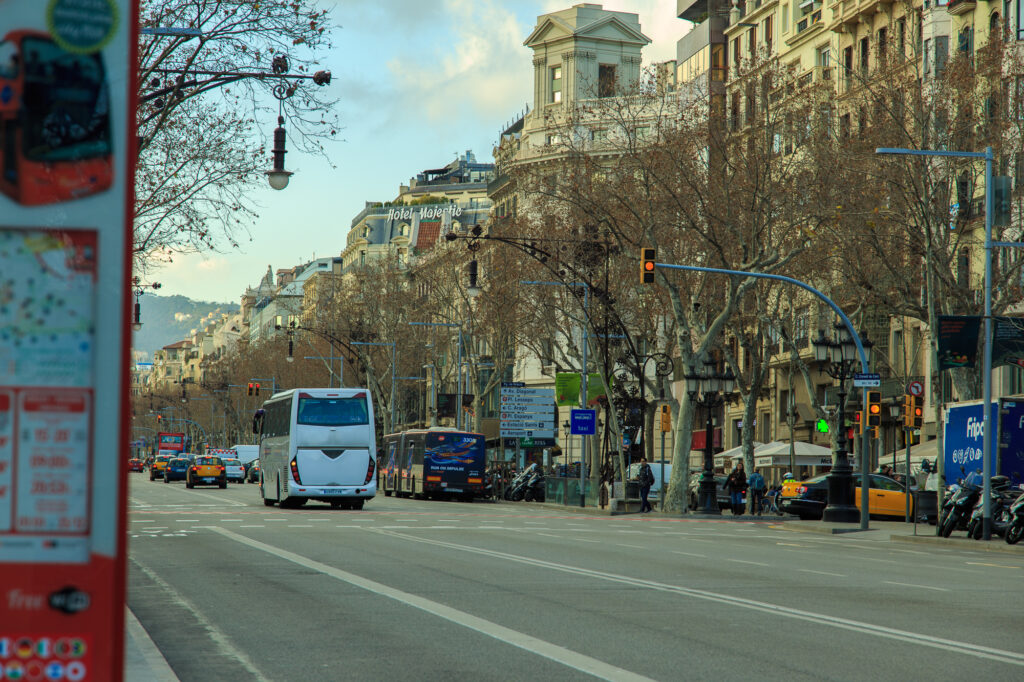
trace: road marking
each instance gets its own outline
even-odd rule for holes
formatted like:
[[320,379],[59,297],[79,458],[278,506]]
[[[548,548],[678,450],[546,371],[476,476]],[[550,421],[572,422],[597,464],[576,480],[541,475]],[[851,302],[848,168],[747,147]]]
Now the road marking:
[[636,530],[620,530],[617,532],[621,533],[638,534],[644,534],[644,531]]
[[438,602],[391,587],[277,547],[260,542],[220,527],[207,527],[212,531],[243,544],[381,596],[400,602],[474,631],[569,667],[601,679],[640,682],[653,682],[648,678],[582,654],[447,606]]
[[732,559],[725,559],[728,561],[738,563],[748,564],[761,566],[765,567],[769,567],[771,565],[767,563],[753,561]]
[[830,572],[820,571],[809,569],[798,569],[799,571],[804,572],[835,577],[848,577],[843,574],[834,573]]
[[1004,568],[1015,569],[1019,569],[1019,566],[1012,566],[981,562],[971,562],[969,561],[965,564],[972,565],[976,565],[983,566]]
[[777,545],[785,546],[802,547],[809,547],[809,545],[802,544],[796,543],[780,542],[776,542]]
[[230,518],[226,518],[228,519],[220,519],[220,522],[240,522],[244,519]]
[[165,530],[169,528],[170,527],[146,527],[140,530],[144,531],[148,531]]
[[601,544],[601,541],[596,540],[592,540],[580,538],[572,538],[578,541],[584,542],[591,543]]
[[[432,545],[487,556],[506,563],[510,561],[591,578],[686,596],[695,599],[719,603],[777,616],[782,616],[819,625],[825,625],[854,632],[938,649],[953,654],[961,654],[1024,667],[1024,653],[992,648],[959,640],[952,640],[861,621],[802,610],[786,606],[737,597],[733,595],[692,588],[536,559],[529,557],[387,531],[373,531],[414,542]],[[213,528],[219,532],[233,536],[229,530]]]
[[880,559],[876,558],[864,557],[857,557],[860,559],[865,561],[869,561],[885,563],[899,563],[894,560]]
[[244,507],[248,506],[248,503],[239,502],[213,494],[205,493],[193,490],[188,492],[191,495],[196,495],[213,499],[224,505],[238,507]]
[[171,585],[164,580],[151,569],[138,561],[134,556],[129,559],[148,577],[160,587],[165,596],[187,610],[207,632],[210,640],[214,643],[222,656],[236,660],[260,682],[270,682],[244,653],[242,648],[231,641],[227,635],[220,630],[201,613],[192,603]]
[[176,519],[176,522],[190,522],[195,523],[199,522],[199,519]]
[[561,540],[562,538],[561,536],[553,535],[545,533],[536,533],[536,535],[546,537],[553,538]]
[[645,548],[641,546],[631,545],[627,544],[615,543],[616,545],[617,546],[629,548],[641,549],[645,549]]
[[263,525],[240,525],[239,528],[264,528],[267,526]]
[[900,586],[917,588],[933,590],[938,591],[948,592],[948,589],[918,584],[910,584],[898,582],[890,581],[882,581],[883,583]]
[[671,553],[677,554],[694,557],[701,558],[707,558],[707,556],[702,554],[691,553],[679,551],[674,551]]

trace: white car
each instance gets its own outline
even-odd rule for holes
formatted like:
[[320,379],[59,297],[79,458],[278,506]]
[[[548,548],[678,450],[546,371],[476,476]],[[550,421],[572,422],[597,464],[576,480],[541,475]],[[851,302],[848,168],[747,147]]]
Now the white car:
[[245,470],[240,460],[236,459],[226,459],[228,458],[222,460],[225,466],[226,474],[228,482],[245,483]]

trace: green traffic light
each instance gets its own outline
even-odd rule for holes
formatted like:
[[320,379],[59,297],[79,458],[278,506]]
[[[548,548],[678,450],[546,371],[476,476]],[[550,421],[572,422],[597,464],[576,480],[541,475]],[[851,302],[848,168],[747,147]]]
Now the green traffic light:
[[820,433],[829,433],[829,428],[827,420],[822,418],[817,420],[816,425],[816,431]]

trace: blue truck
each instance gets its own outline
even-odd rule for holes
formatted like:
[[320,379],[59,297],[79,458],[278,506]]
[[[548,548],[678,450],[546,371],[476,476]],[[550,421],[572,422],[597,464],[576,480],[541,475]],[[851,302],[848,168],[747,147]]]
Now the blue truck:
[[[946,409],[944,424],[944,458],[946,485],[955,483],[965,474],[982,468],[984,421],[982,400],[950,404]],[[1024,399],[1002,398],[991,403],[991,422],[996,428],[996,436],[992,444],[992,475],[1001,474],[1009,477],[1012,486],[1024,485]]]

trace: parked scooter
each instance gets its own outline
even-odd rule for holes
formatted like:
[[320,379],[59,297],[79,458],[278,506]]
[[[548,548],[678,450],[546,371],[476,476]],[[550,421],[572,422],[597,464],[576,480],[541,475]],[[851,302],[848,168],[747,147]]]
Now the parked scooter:
[[948,538],[955,528],[965,528],[975,505],[982,493],[981,474],[971,474],[962,481],[958,490],[947,498],[943,506],[937,526],[937,534]]
[[1015,544],[1020,541],[1024,533],[1024,494],[1021,494],[1009,507],[1010,522],[1006,529],[1005,540],[1008,544]]
[[528,502],[534,501],[541,502],[545,500],[546,493],[545,478],[541,469],[537,468],[526,483],[524,493],[524,500]]
[[537,467],[536,462],[525,469],[512,479],[505,493],[505,499],[512,501],[523,501],[525,494],[525,486],[532,476]]
[[[999,475],[991,477],[991,488],[992,492],[991,505],[992,532],[1000,537],[1004,536],[1010,520],[1009,507],[1016,496],[1008,497],[1011,493],[1009,478],[1003,475]],[[967,525],[967,536],[979,541],[983,535],[983,522],[984,504],[983,495],[979,495]]]

